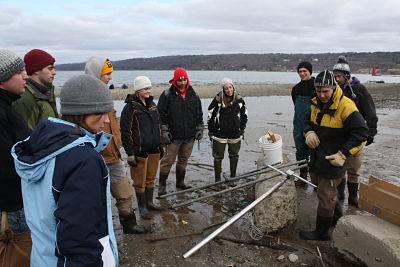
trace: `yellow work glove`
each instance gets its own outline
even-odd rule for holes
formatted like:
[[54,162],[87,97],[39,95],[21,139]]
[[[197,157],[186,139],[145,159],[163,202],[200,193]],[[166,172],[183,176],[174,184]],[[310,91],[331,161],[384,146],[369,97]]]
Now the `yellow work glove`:
[[344,165],[346,158],[346,156],[340,151],[337,152],[337,153],[327,156],[325,156],[325,159],[329,160],[331,165],[340,167]]
[[310,148],[315,149],[320,143],[320,141],[317,135],[314,131],[308,131],[305,135],[305,142]]

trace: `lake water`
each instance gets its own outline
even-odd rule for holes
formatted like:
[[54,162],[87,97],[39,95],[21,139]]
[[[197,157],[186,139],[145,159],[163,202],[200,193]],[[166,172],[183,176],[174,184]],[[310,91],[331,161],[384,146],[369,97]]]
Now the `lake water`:
[[[227,77],[231,78],[235,83],[242,84],[294,84],[298,82],[299,78],[297,72],[275,72],[241,71],[189,71],[191,83],[200,85],[205,84],[218,84],[222,78]],[[109,83],[119,87],[124,84],[132,85],[135,77],[142,75],[148,76],[153,84],[167,84],[173,74],[172,70],[133,70],[129,71],[113,71],[113,80]],[[400,76],[383,75],[381,76],[374,76],[363,74],[353,74],[363,83],[370,81],[378,81],[382,80],[386,83],[400,83]],[[72,76],[82,74],[82,71],[58,71],[54,83],[56,87],[62,86],[66,80]],[[315,72],[313,76],[317,75]]]

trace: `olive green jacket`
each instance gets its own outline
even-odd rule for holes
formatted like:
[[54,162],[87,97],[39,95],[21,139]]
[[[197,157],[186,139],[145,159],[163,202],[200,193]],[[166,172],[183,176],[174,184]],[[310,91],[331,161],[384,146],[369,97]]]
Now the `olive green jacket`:
[[38,90],[38,84],[30,80],[28,80],[25,87],[25,91],[21,98],[13,103],[13,108],[24,117],[30,129],[34,129],[42,118],[51,117],[58,118],[58,115],[54,93],[54,86],[45,94]]

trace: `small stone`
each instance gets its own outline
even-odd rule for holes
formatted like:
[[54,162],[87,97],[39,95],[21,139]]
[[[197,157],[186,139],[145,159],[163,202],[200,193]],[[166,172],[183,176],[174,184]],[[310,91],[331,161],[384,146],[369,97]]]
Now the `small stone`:
[[298,261],[298,256],[296,254],[292,253],[288,255],[288,257],[290,262],[294,263]]
[[281,255],[277,257],[277,260],[281,262],[285,259],[285,256],[283,255]]
[[375,261],[380,262],[382,262],[382,259],[378,257],[377,258],[376,256]]

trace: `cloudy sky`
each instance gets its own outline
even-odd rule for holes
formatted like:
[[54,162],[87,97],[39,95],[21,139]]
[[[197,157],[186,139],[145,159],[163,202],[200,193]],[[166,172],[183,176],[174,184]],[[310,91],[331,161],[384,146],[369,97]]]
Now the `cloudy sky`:
[[400,0],[392,0],[269,0],[155,0],[151,1],[129,0],[72,0],[66,1],[24,0],[0,1],[0,48],[11,49],[21,55],[34,48],[40,48],[48,51],[54,55],[58,63],[82,62],[92,55],[100,55],[107,56],[112,60],[141,57],[151,57],[169,55],[234,53],[300,53],[400,51]]

